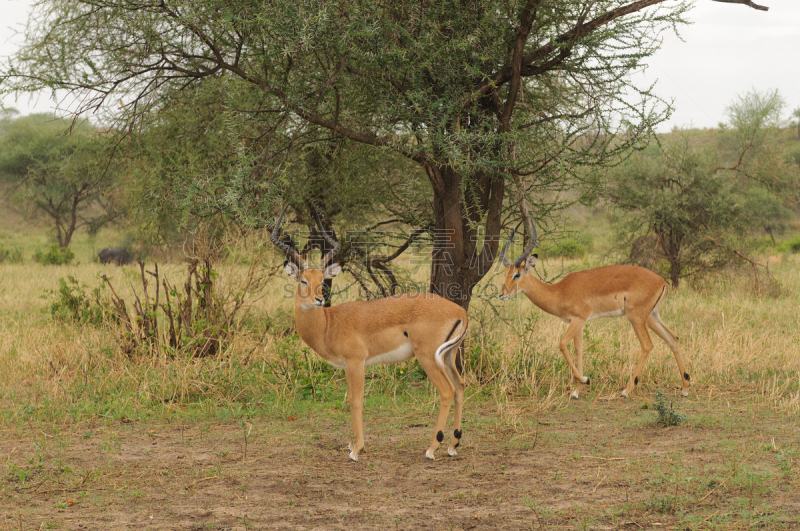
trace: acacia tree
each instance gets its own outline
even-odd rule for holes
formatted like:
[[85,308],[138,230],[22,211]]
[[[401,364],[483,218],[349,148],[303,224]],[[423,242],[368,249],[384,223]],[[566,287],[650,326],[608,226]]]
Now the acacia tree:
[[[302,1],[208,0],[178,4],[161,0],[48,0],[40,3],[29,24],[27,42],[3,75],[7,86],[18,91],[46,88],[69,91],[79,96],[75,114],[104,109],[132,125],[147,120],[166,100],[164,95],[213,81],[223,81],[229,93],[247,93],[250,104],[237,110],[258,119],[262,133],[255,145],[249,174],[240,173],[233,190],[245,190],[265,174],[263,167],[278,168],[272,157],[287,145],[281,141],[314,128],[378,150],[391,150],[419,164],[430,181],[435,233],[430,289],[467,308],[473,288],[493,264],[503,223],[504,204],[517,205],[523,196],[565,186],[578,168],[608,164],[632,147],[641,147],[655,124],[666,117],[667,109],[649,90],[630,86],[627,76],[658,48],[660,33],[679,24],[690,2],[670,0],[534,0],[499,3],[486,0],[432,2],[315,0]],[[716,0],[767,10],[749,0]],[[506,198],[509,185],[515,193]]]
[[[46,115],[36,114],[31,116],[0,119],[0,176],[9,183],[22,190],[24,198],[52,220],[60,249],[68,247],[75,232],[86,226],[92,233],[114,218],[114,210],[110,200],[108,185],[113,173],[109,171],[110,160],[104,144],[92,127],[85,120],[72,124],[64,120],[54,120]],[[71,134],[63,134],[71,126]]]
[[695,146],[689,133],[683,132],[662,143],[663,152],[654,146],[635,156],[615,170],[607,196],[622,214],[619,222],[626,237],[644,232],[653,236],[652,242],[647,244],[653,252],[664,257],[667,267],[661,272],[657,260],[653,264],[657,271],[670,279],[673,288],[677,288],[682,278],[690,277],[718,268],[728,260],[726,238],[732,233],[744,231],[748,225],[742,206],[744,195],[733,179],[715,170],[715,158],[709,150]]
[[[763,228],[774,239],[773,234],[790,215],[787,205],[794,203],[799,176],[794,166],[785,163],[772,141],[778,131],[784,101],[776,91],[758,92],[752,91],[736,98],[727,109],[728,120],[717,134],[718,146],[711,148],[698,141],[699,132],[682,131],[666,135],[659,144],[635,155],[613,171],[606,196],[621,212],[621,226],[627,239],[644,231],[649,237],[637,239],[631,255],[645,258],[662,256],[668,266],[664,272],[676,289],[681,279],[716,269],[728,263],[732,257],[746,258],[735,246],[747,232]],[[648,261],[658,270],[658,260]]]

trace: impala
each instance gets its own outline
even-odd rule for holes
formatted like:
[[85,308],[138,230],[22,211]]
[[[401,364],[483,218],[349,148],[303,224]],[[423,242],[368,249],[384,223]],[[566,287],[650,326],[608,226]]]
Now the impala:
[[[627,265],[612,265],[568,274],[559,282],[548,285],[529,273],[535,266],[538,254],[529,255],[536,243],[537,237],[535,226],[531,220],[532,240],[512,265],[505,256],[509,245],[522,221],[512,232],[501,253],[502,261],[506,268],[506,273],[500,296],[503,300],[522,292],[539,308],[570,324],[559,342],[559,347],[576,381],[576,387],[571,398],[578,398],[583,385],[590,383],[589,378],[583,375],[582,331],[586,322],[603,317],[614,317],[626,315],[641,345],[641,353],[626,388],[621,393],[625,399],[639,381],[640,374],[653,345],[647,326],[666,342],[674,354],[682,380],[682,395],[687,397],[690,380],[678,344],[678,338],[659,318],[658,309],[667,292],[667,284],[660,276],[645,268]],[[573,363],[568,351],[569,342],[573,341],[578,364]]]
[[465,336],[468,322],[466,311],[454,303],[430,293],[403,294],[377,300],[349,302],[325,308],[322,287],[324,279],[334,278],[342,270],[338,264],[328,264],[340,247],[323,229],[319,216],[315,213],[320,230],[333,249],[324,255],[317,269],[309,268],[296,250],[279,240],[279,231],[285,207],[271,234],[271,241],[286,254],[285,271],[297,284],[294,299],[294,310],[297,330],[301,339],[322,358],[335,367],[345,369],[354,439],[349,445],[351,461],[357,461],[364,444],[362,414],[364,393],[365,367],[376,364],[401,362],[415,357],[439,392],[441,398],[439,415],[431,443],[425,455],[431,461],[444,438],[444,428],[455,396],[453,436],[447,454],[454,457],[462,435],[461,420],[465,386],[455,366],[454,355]]

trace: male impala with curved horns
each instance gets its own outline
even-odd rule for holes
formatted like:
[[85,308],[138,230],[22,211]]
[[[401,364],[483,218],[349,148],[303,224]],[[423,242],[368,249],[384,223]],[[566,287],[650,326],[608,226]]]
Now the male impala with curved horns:
[[[657,309],[667,293],[667,283],[658,275],[648,269],[627,265],[612,265],[568,274],[560,281],[554,284],[546,284],[529,273],[536,263],[537,255],[528,256],[535,246],[537,238],[535,226],[531,220],[532,241],[512,264],[505,258],[508,247],[522,221],[512,232],[501,253],[503,263],[506,267],[506,274],[500,297],[505,300],[518,293],[523,293],[539,308],[569,323],[567,330],[559,342],[559,346],[577,383],[571,397],[578,398],[582,385],[590,383],[589,378],[583,375],[582,329],[586,322],[601,317],[614,317],[624,315],[628,318],[641,345],[641,354],[622,396],[626,398],[638,383],[640,374],[653,345],[647,326],[666,342],[674,354],[682,380],[682,395],[688,397],[689,379],[678,345],[678,337],[661,322]],[[568,351],[569,341],[574,342],[577,359],[577,367],[573,362]]]
[[341,246],[325,233],[316,210],[317,222],[324,237],[334,248],[324,256],[317,269],[310,269],[296,250],[279,240],[279,230],[286,208],[284,208],[271,235],[272,242],[286,253],[287,261],[284,265],[287,274],[297,282],[294,303],[296,326],[301,339],[321,357],[333,366],[345,369],[354,441],[350,443],[350,460],[357,461],[364,444],[362,417],[365,373],[365,366],[405,361],[415,356],[441,395],[440,411],[433,438],[425,456],[431,460],[444,438],[444,429],[452,402],[455,396],[453,437],[447,454],[454,457],[462,434],[460,427],[465,386],[455,367],[454,354],[466,334],[468,321],[466,311],[454,303],[430,293],[403,294],[377,300],[348,302],[332,307],[323,307],[322,280],[335,277],[342,269],[337,263],[327,265]]

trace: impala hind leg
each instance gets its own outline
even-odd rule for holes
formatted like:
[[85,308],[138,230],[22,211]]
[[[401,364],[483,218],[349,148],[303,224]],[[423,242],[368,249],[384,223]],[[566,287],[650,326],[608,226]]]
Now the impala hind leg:
[[[575,335],[573,341],[576,354],[576,366],[578,373],[583,374],[583,346],[582,342],[583,336],[583,327],[581,327]],[[578,379],[576,379],[576,386],[572,393],[571,398],[574,399],[578,399],[584,384]]]
[[679,348],[678,337],[667,327],[661,322],[656,309],[650,315],[647,322],[648,326],[660,337],[665,341],[672,351],[677,363],[682,383],[681,396],[689,396],[690,378],[685,366],[684,361]]
[[456,394],[456,389],[444,369],[437,364],[432,356],[428,357],[424,356],[418,356],[419,361],[426,373],[429,379],[439,391],[440,397],[440,409],[434,433],[430,446],[426,452],[426,457],[431,460],[435,458],[434,454],[441,444],[444,439],[444,430],[451,405]]
[[[581,384],[590,384],[590,379],[582,374],[582,365],[579,370],[573,362],[569,354],[568,346],[570,342],[574,341],[578,334],[580,334],[586,321],[585,319],[573,318],[565,333],[559,341],[559,347],[571,371],[572,376]],[[581,350],[581,365],[582,363],[582,348]],[[577,344],[582,342],[582,337],[578,342]]]
[[653,347],[653,344],[647,329],[645,320],[634,317],[628,314],[635,333],[641,345],[641,353],[638,361],[631,376],[628,384],[621,394],[622,398],[627,398],[639,381],[639,377],[647,359]]
[[349,444],[350,453],[348,458],[353,461],[358,461],[358,454],[364,447],[363,418],[364,383],[365,379],[364,362],[355,361],[351,364],[348,364],[345,369],[348,389],[348,397],[350,408],[352,430],[356,439]]
[[465,390],[465,385],[455,366],[455,354],[459,348],[456,345],[445,357],[446,369],[450,380],[455,389],[455,396],[453,434],[450,444],[447,451],[448,455],[452,457],[457,455],[457,447],[459,446],[462,435],[461,422]]

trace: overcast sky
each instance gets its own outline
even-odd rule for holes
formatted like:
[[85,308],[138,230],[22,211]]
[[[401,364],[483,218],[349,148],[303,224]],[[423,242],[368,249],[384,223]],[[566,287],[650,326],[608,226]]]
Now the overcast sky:
[[[755,0],[770,7],[769,12],[757,11],[742,5],[717,3],[710,0],[698,0],[689,17],[695,23],[680,30],[683,41],[670,34],[654,57],[650,59],[642,84],[657,81],[656,92],[669,101],[674,101],[675,111],[671,120],[660,127],[663,132],[675,127],[714,127],[724,119],[724,109],[736,95],[754,89],[761,91],[777,88],[787,101],[787,114],[800,105],[800,0]],[[14,35],[15,30],[21,32],[33,2],[26,0],[0,0],[0,56],[12,55],[21,40],[21,35]],[[52,112],[55,106],[46,94],[31,98],[24,97],[16,101],[6,96],[2,103],[16,108],[24,114],[32,112]]]

